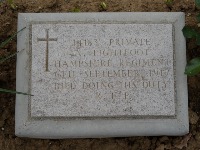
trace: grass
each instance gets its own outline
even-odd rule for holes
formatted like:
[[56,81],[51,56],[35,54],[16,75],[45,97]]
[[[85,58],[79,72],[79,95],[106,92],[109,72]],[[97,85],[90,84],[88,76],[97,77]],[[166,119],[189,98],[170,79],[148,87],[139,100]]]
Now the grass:
[[107,9],[107,4],[105,2],[101,2],[100,5],[101,9],[104,11],[108,10]]
[[15,10],[17,7],[14,3],[14,0],[7,0],[7,2],[10,6],[11,8]]
[[[24,27],[23,29],[22,29],[15,33],[10,37],[8,38],[4,41],[0,43],[0,50],[2,48],[15,38],[17,34],[25,29]],[[27,93],[15,91],[13,90],[11,90],[0,88],[0,93],[4,93],[17,94],[27,95],[34,96],[32,95]],[[4,63],[5,61],[15,56],[17,56],[15,55],[19,52],[16,52],[14,53],[2,58],[0,58],[0,64]]]

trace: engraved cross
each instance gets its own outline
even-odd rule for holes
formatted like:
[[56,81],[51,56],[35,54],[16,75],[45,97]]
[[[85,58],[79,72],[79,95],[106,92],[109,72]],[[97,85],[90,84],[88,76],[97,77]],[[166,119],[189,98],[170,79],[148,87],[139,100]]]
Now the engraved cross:
[[46,72],[49,71],[49,67],[48,69],[49,63],[48,64],[49,58],[49,41],[57,41],[57,38],[49,38],[49,29],[44,30],[46,31],[46,37],[44,38],[37,38],[37,41],[45,41],[46,43],[46,66],[45,64],[46,68]]

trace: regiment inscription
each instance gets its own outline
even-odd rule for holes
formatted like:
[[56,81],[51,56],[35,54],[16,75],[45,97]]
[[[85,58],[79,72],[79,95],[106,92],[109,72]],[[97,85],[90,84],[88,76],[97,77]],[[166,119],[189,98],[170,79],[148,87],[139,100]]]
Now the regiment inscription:
[[172,24],[141,24],[119,23],[105,24],[107,23],[97,24],[88,24],[50,23],[46,22],[44,23],[33,23],[31,26],[30,44],[31,50],[31,85],[30,91],[35,96],[31,97],[30,110],[31,117],[109,117],[158,116],[175,116],[175,98],[176,94],[174,85],[175,80],[174,67],[173,28]]

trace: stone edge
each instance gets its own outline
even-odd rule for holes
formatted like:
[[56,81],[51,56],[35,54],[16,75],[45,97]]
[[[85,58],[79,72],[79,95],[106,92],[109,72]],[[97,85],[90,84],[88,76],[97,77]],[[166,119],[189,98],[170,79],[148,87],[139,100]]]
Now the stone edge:
[[102,21],[100,22],[115,21],[124,21],[136,23],[173,23],[175,28],[175,35],[174,40],[176,67],[175,74],[176,74],[177,106],[177,119],[149,119],[141,120],[143,119],[123,120],[105,120],[101,119],[89,120],[66,120],[62,121],[48,120],[32,120],[28,119],[28,96],[20,95],[16,95],[15,131],[15,134],[20,137],[47,138],[57,139],[60,138],[77,138],[90,137],[88,138],[97,137],[115,137],[138,136],[175,135],[183,135],[189,133],[188,108],[187,78],[184,74],[184,70],[186,63],[186,52],[185,39],[181,31],[185,24],[185,14],[181,12],[169,13],[155,12],[147,12],[129,13],[121,12],[119,13],[60,13],[48,14],[44,13],[40,14],[24,13],[20,13],[18,16],[18,30],[27,27],[24,31],[18,34],[18,43],[17,48],[20,52],[17,57],[17,73],[16,87],[17,91],[29,92],[28,90],[28,86],[30,74],[29,69],[30,62],[29,57],[29,24],[33,21],[55,21],[66,20],[70,22],[79,21],[95,22]]

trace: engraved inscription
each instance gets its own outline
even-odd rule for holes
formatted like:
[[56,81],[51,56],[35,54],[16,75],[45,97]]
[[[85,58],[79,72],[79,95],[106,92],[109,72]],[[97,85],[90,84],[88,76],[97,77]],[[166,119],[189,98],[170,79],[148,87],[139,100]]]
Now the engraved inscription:
[[[31,91],[35,96],[31,98],[31,117],[104,117],[149,116],[175,116],[175,98],[174,75],[173,57],[174,57],[173,49],[172,24],[58,24],[51,24],[45,23],[43,24],[32,24],[32,66]],[[45,41],[46,45],[42,42],[38,41]],[[46,48],[46,52],[42,51]]]
[[49,30],[48,29],[44,30],[46,31],[46,37],[44,38],[37,38],[37,41],[45,41],[46,43],[46,66],[45,64],[46,68],[46,71],[49,71],[48,67],[49,65],[49,60],[48,62],[49,56],[48,57],[49,53],[49,41],[57,41],[57,38],[49,38]]

